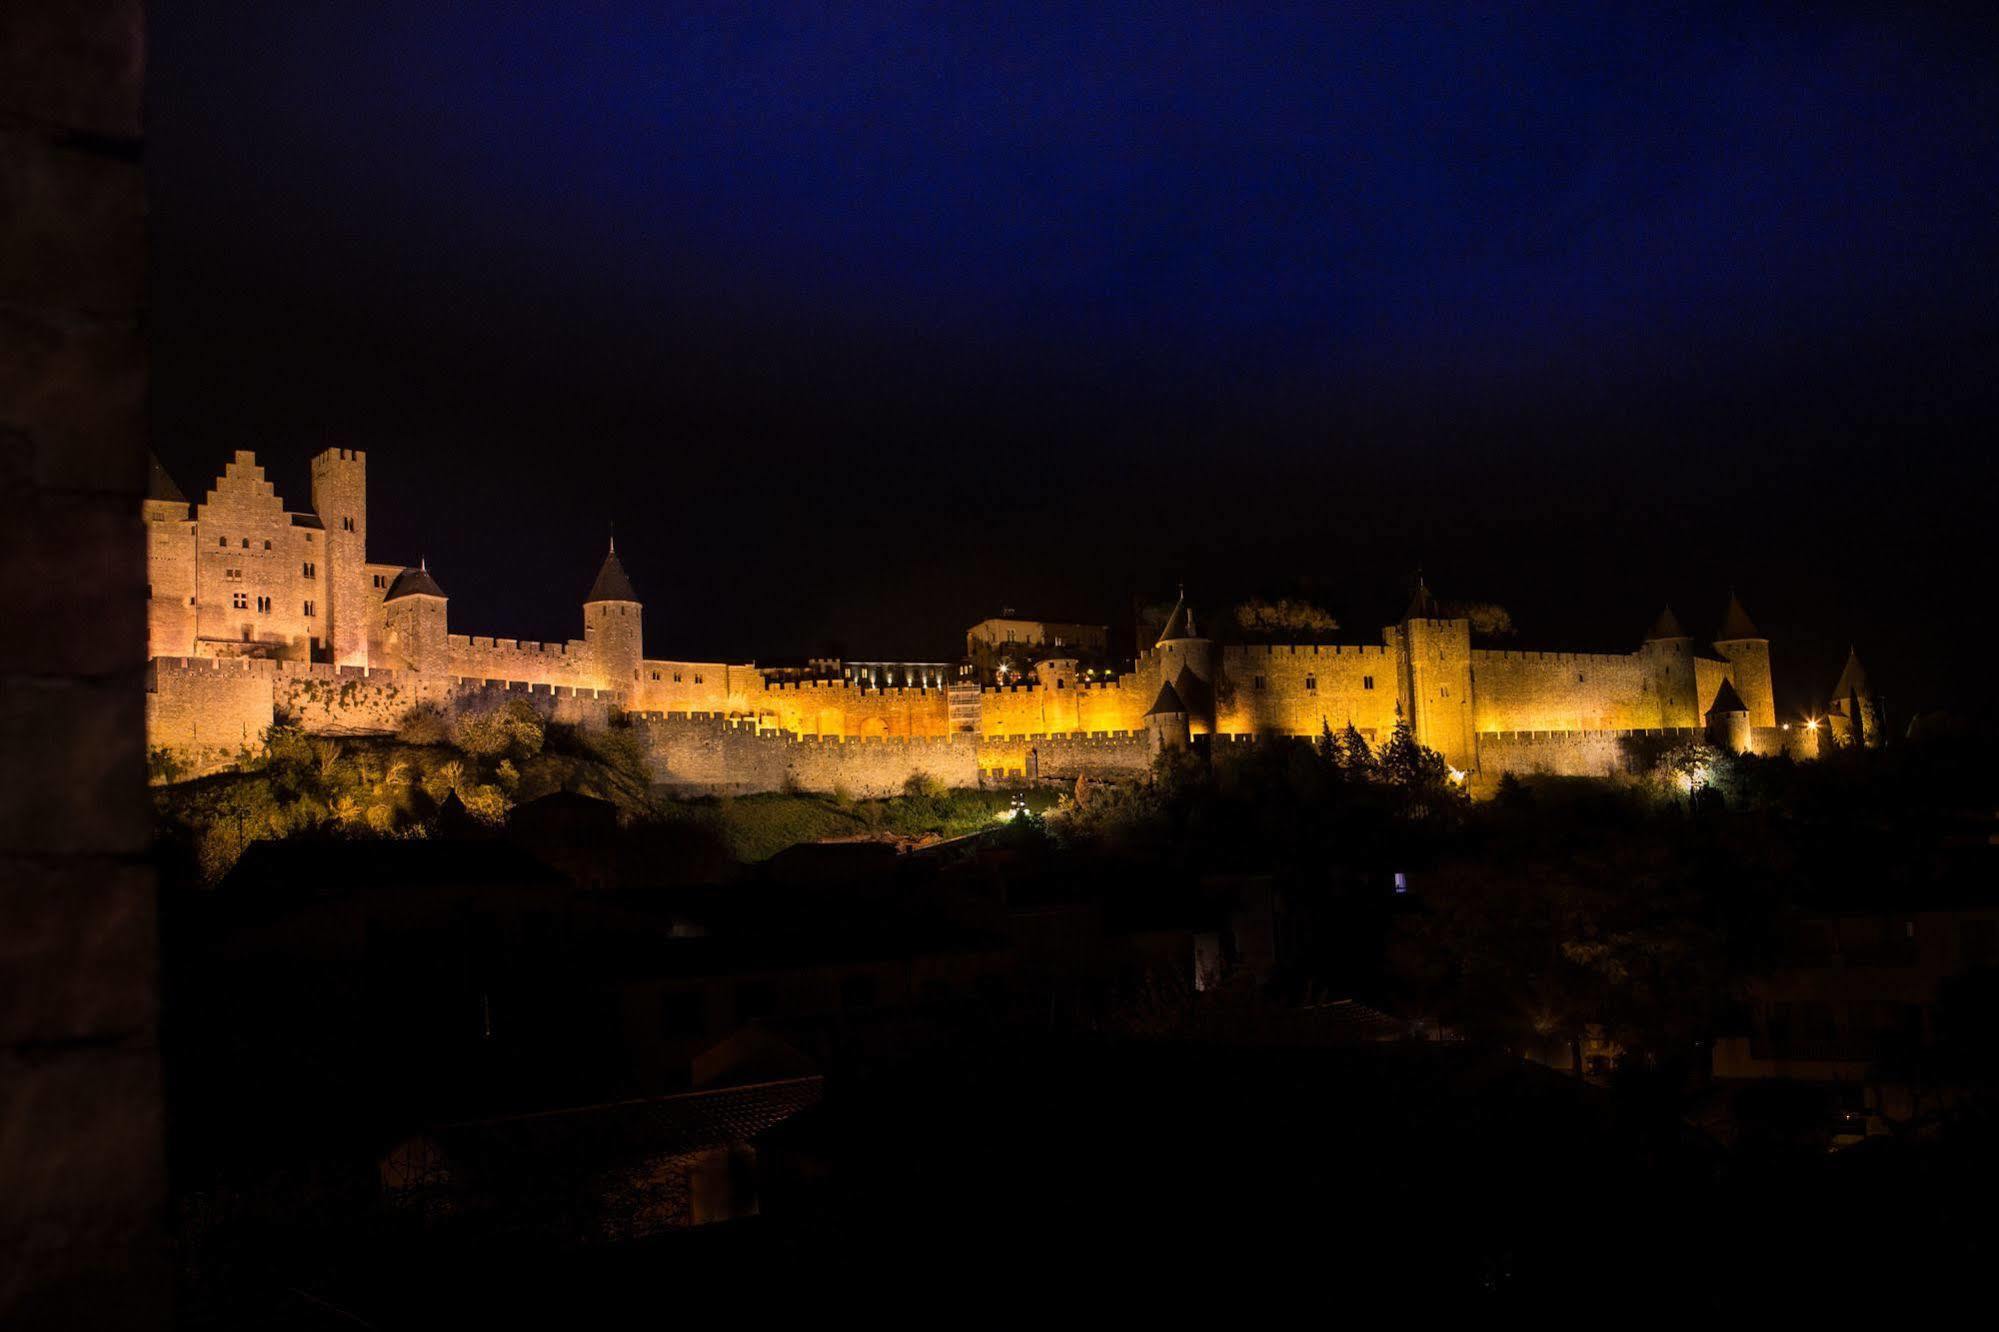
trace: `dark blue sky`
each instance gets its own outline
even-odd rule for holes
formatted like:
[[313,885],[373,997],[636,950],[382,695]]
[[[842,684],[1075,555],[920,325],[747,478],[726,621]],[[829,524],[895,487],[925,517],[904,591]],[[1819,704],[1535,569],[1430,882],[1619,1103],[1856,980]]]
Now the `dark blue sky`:
[[1993,572],[1986,542],[1999,337],[1999,96],[1990,31],[1961,18],[1834,10],[1389,7],[866,6],[859,15],[783,6],[161,3],[155,10],[152,126],[160,452],[191,489],[234,447],[255,447],[301,505],[305,456],[331,442],[373,450],[379,554],[432,560],[470,630],[563,636],[613,516],[650,609],[651,652],[781,655],[842,639],[854,654],[948,650],[954,629],[1002,601],[1106,618],[1182,574],[1213,599],[1306,577],[1365,636],[1419,560],[1444,588],[1506,601],[1535,642],[1624,647],[1667,596],[1705,622],[1735,581],[1774,633],[1792,628],[1800,690],[1838,667],[1819,659],[1857,636],[1918,696],[1960,695],[1969,679],[1912,638]]

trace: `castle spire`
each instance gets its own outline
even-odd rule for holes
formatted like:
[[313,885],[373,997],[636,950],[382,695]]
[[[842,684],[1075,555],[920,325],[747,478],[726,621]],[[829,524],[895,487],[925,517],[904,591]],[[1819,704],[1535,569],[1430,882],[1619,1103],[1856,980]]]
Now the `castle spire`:
[[614,537],[585,601],[586,605],[597,602],[616,601],[638,603],[639,599],[615,552]]
[[1735,591],[1731,589],[1728,605],[1716,638],[1716,643],[1760,639],[1764,637],[1747,615]]
[[1853,694],[1866,695],[1869,691],[1867,675],[1857,655],[1857,649],[1850,644],[1849,654],[1833,694],[1835,700],[1844,699]]
[[1440,612],[1437,602],[1427,585],[1421,566],[1417,570],[1415,591],[1403,617],[1403,621],[1439,618]]
[[1663,610],[1646,636],[1647,642],[1669,639],[1689,638],[1669,604]]
[[1179,591],[1179,597],[1164,627],[1155,643],[1155,647],[1173,640],[1192,639],[1198,637],[1192,612],[1187,606],[1183,582]]

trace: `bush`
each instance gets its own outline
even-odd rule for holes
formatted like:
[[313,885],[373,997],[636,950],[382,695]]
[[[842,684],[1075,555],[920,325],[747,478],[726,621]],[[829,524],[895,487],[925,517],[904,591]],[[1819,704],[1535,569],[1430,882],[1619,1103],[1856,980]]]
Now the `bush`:
[[530,758],[541,752],[545,737],[545,722],[525,700],[514,699],[488,711],[462,714],[451,725],[451,741],[466,754],[479,758],[511,757],[517,759]]
[[402,743],[415,746],[434,746],[446,743],[450,736],[450,726],[443,712],[433,705],[419,704],[408,711],[399,724],[396,733],[397,739]]

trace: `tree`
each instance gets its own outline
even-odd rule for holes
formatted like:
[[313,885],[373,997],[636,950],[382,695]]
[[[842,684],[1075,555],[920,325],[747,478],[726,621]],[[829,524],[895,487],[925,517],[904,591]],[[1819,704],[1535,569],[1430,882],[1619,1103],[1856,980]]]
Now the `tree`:
[[1448,783],[1450,769],[1442,755],[1416,741],[1409,723],[1404,719],[1398,721],[1389,741],[1383,746],[1376,763],[1381,779],[1389,784],[1414,789],[1441,789]]
[[1458,602],[1446,604],[1447,612],[1454,617],[1468,619],[1472,634],[1487,638],[1509,638],[1515,635],[1516,630],[1509,612],[1505,607],[1491,602]]
[[1661,756],[1654,768],[1654,777],[1670,791],[1693,797],[1713,782],[1723,763],[1721,752],[1701,741],[1689,740],[1672,747]]
[[1331,634],[1339,629],[1339,621],[1324,609],[1302,599],[1282,598],[1273,603],[1259,598],[1254,598],[1235,607],[1234,616],[1238,628],[1245,637],[1254,639],[1308,641]]

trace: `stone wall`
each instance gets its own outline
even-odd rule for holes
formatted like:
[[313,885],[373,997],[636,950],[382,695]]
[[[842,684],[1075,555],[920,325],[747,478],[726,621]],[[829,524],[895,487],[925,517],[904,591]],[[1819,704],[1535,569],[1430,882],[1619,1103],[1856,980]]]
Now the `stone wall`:
[[1610,776],[1639,773],[1649,768],[1659,755],[1676,744],[1704,738],[1704,731],[1691,728],[1636,728],[1603,730],[1482,732],[1478,737],[1479,777],[1489,783],[1505,772],[1574,776]]
[[756,727],[753,723],[710,714],[645,714],[635,715],[656,785],[682,795],[737,794],[791,789],[822,792],[841,790],[861,798],[899,794],[911,776],[921,774],[949,787],[978,784],[978,742],[973,737],[930,737],[873,739],[801,736]]
[[581,640],[548,643],[453,634],[447,637],[449,675],[533,683],[598,686],[596,665]]
[[10,0],[0,11],[0,492],[8,496],[9,528],[0,555],[0,727],[0,1327],[160,1327],[166,1323],[155,889],[148,853],[152,825],[144,781],[145,544],[139,518],[145,485],[144,205],[141,128],[144,27],[140,0]]
[[1474,649],[1471,653],[1476,723],[1479,732],[1572,730],[1591,731],[1639,729],[1657,722],[1658,700],[1648,692],[1645,664],[1636,655],[1524,651],[1495,651]]
[[977,746],[977,759],[980,773],[997,776],[1033,775],[1043,779],[1072,779],[1078,776],[1113,779],[1142,777],[1150,768],[1154,755],[1150,733],[1142,730],[1098,733],[1076,733],[985,738]]
[[472,679],[438,674],[250,658],[156,658],[148,666],[145,731],[148,747],[170,752],[180,777],[208,774],[230,766],[244,749],[257,750],[272,723],[286,721],[311,734],[346,735],[392,733],[415,706],[428,705],[449,714],[492,707],[517,698],[553,722],[604,727],[626,708],[624,693],[534,682]]
[[1350,722],[1372,741],[1386,740],[1394,726],[1397,683],[1395,658],[1384,645],[1250,645],[1227,647],[1222,654],[1222,672],[1216,688],[1216,730],[1226,734],[1319,735],[1328,724],[1337,732]]

